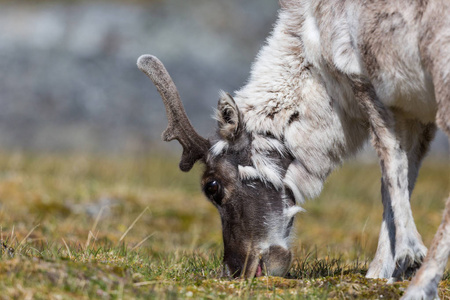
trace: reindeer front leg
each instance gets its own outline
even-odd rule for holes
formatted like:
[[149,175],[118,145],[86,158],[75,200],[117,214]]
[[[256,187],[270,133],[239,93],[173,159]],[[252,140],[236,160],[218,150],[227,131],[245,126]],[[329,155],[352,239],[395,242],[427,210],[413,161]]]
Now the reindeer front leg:
[[[396,136],[399,140],[401,147],[407,153],[408,167],[407,165],[408,175],[408,188],[409,196],[411,196],[422,160],[423,160],[436,131],[436,127],[434,123],[424,124],[416,120],[406,119],[400,114],[395,115],[395,130]],[[388,228],[390,227],[395,229],[389,189],[382,178],[382,200],[384,208],[383,221],[380,232],[378,247],[375,257],[371,264],[367,277],[374,278],[387,278],[391,277],[395,270],[395,266],[393,253],[395,253],[395,235],[390,236]],[[418,265],[414,265],[408,269],[405,275],[409,277],[408,271],[414,271]]]
[[383,217],[379,235],[377,251],[374,258],[370,264],[366,277],[371,278],[390,278],[394,272],[395,266],[394,260],[395,250],[395,225],[393,219],[393,214],[391,204],[390,205],[391,199],[389,195],[388,190],[385,186],[383,178],[381,183],[383,210]]
[[377,252],[373,261],[370,265],[367,276],[371,278],[390,278],[390,281],[396,281],[406,276],[419,267],[426,253],[426,249],[416,228],[410,205],[410,192],[414,184],[420,162],[409,157],[406,145],[402,141],[401,136],[396,129],[393,113],[380,102],[371,83],[359,78],[352,83],[355,95],[367,114],[371,128],[373,145],[379,156],[382,173],[382,199],[384,211]]

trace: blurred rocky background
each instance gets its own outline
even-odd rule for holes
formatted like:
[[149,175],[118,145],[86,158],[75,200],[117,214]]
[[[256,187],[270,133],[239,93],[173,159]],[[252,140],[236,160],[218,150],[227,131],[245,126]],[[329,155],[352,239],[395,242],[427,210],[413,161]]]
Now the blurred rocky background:
[[[211,117],[220,89],[232,92],[244,84],[247,79],[251,63],[272,27],[278,8],[278,0],[210,0],[106,1],[21,1],[12,2],[0,1],[0,149],[4,150],[113,153],[145,153],[157,149],[177,149],[177,143],[160,143],[160,135],[166,124],[164,108],[155,89],[147,77],[136,68],[136,59],[142,54],[154,54],[162,60],[174,79],[193,124],[203,136],[212,134],[214,123]],[[445,156],[448,152],[448,142],[440,132],[433,146],[433,155]]]

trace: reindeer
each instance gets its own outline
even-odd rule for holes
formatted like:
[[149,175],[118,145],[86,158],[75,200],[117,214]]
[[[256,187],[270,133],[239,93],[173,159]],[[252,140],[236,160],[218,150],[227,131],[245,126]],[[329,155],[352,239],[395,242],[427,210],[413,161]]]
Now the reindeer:
[[[138,67],[152,79],[163,99],[169,123],[162,137],[166,142],[176,138],[184,148],[179,169],[189,171],[197,160],[206,165],[201,181],[203,192],[220,213],[223,232],[225,274],[236,276],[286,275],[291,263],[291,230],[294,219],[304,201],[318,196],[328,175],[347,158],[353,156],[370,137],[379,158],[382,172],[381,185],[382,204],[384,209],[377,251],[367,273],[367,278],[385,278],[392,282],[408,277],[419,268],[427,252],[413,220],[410,204],[410,198],[421,163],[438,126],[450,136],[450,2],[443,0],[416,1],[398,0],[391,1],[323,0],[282,0],[278,19],[271,34],[255,60],[248,83],[232,96],[221,91],[216,116],[218,125],[216,137],[208,139],[201,137],[195,130],[187,117],[175,86],[161,62],[153,56],[145,55],[138,58]],[[434,240],[426,260],[407,292],[405,298],[436,297],[437,284],[443,273],[450,247],[450,203],[448,199],[442,224]]]

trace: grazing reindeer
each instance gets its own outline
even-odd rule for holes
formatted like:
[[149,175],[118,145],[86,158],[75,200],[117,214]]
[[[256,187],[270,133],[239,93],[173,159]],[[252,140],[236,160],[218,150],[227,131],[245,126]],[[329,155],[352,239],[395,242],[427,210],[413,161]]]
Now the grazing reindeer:
[[[176,88],[162,64],[155,57],[147,55],[139,58],[138,65],[154,82],[165,103],[169,124],[163,135],[164,140],[178,139],[184,148],[179,168],[188,172],[196,161],[201,160],[206,166],[201,182],[204,193],[218,209],[222,220],[225,270],[229,275],[259,276],[263,274],[283,276],[290,267],[292,256],[289,247],[294,215],[303,210],[300,206],[306,199],[318,196],[328,175],[347,158],[355,154],[370,136],[379,157],[382,171],[382,201],[384,209],[377,251],[367,273],[368,278],[388,278],[392,281],[407,277],[420,266],[427,252],[413,220],[410,204],[410,198],[421,162],[437,129],[435,123],[450,136],[450,4],[447,0],[411,1],[406,0],[380,1],[282,0],[278,20],[266,44],[260,51],[253,66],[249,82],[233,96],[221,92],[216,118],[218,122],[217,136],[209,141],[197,134],[186,116]],[[449,250],[449,200],[443,222],[425,263],[405,297],[431,297],[436,295],[436,285],[442,275]]]

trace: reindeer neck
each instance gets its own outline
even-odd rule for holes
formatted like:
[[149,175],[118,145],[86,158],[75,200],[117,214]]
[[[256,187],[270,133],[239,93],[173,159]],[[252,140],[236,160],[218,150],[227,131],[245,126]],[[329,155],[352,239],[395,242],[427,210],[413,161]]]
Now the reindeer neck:
[[[351,119],[345,111],[329,96],[322,81],[314,67],[305,57],[300,38],[295,29],[300,30],[301,25],[298,21],[289,19],[289,15],[281,13],[280,18],[266,44],[259,53],[253,65],[249,82],[240,90],[236,92],[236,102],[243,114],[246,130],[254,134],[275,138],[283,144],[287,152],[292,155],[293,160],[286,171],[284,179],[286,185],[290,187],[299,202],[306,198],[314,198],[319,194],[326,178],[335,167],[340,165],[345,156],[351,155],[361,146],[367,135],[367,129],[363,126],[357,126],[361,130],[355,134],[349,134],[350,128],[354,131],[358,121]],[[291,22],[298,22],[297,26]]]

